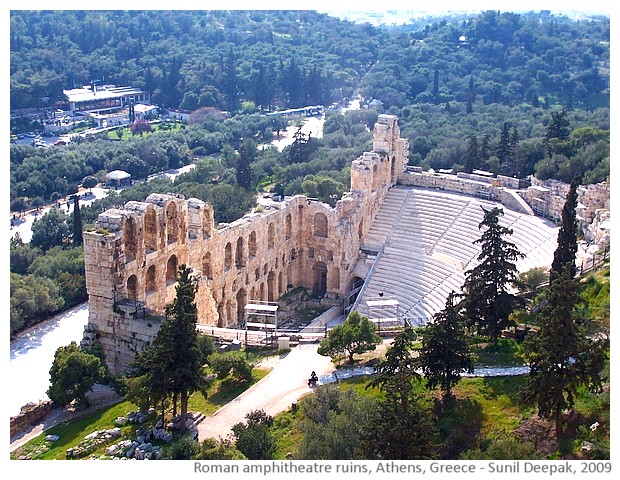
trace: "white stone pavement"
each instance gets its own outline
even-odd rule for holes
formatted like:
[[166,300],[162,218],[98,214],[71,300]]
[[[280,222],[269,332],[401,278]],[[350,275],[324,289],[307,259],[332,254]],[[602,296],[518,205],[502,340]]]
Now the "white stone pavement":
[[221,408],[211,416],[207,417],[198,425],[199,439],[201,441],[207,438],[225,438],[232,433],[231,429],[234,424],[245,421],[245,415],[251,411],[261,409],[271,416],[275,415],[290,408],[293,402],[313,391],[307,384],[307,379],[313,369],[320,378],[333,372],[335,368],[330,358],[322,356],[317,353],[318,343],[313,344],[301,344],[282,357],[267,360],[266,366],[274,366],[270,373],[239,396]]

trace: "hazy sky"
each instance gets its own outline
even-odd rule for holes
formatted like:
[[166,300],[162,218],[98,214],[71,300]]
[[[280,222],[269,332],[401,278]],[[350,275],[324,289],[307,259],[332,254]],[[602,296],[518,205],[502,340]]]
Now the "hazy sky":
[[201,0],[176,0],[172,2],[154,2],[150,0],[107,0],[103,2],[77,2],[73,0],[4,0],[3,4],[10,9],[26,10],[31,9],[103,9],[107,10],[122,9],[204,9],[222,8],[231,9],[310,9],[323,11],[336,8],[340,10],[420,10],[432,13],[437,13],[449,10],[459,11],[502,10],[585,10],[609,14],[612,2],[608,0],[591,0],[587,1],[567,0],[519,0],[515,1],[499,0],[437,0],[433,1],[423,0],[310,0],[302,4],[288,0],[228,0],[224,2],[212,2]]

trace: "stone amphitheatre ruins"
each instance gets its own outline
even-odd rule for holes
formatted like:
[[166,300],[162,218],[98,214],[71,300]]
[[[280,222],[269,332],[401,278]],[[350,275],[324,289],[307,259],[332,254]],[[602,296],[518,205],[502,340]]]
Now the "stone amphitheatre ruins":
[[[174,300],[177,269],[182,264],[190,266],[197,282],[198,325],[237,328],[245,322],[248,305],[273,305],[292,288],[302,287],[339,313],[356,310],[376,321],[387,315],[384,310],[396,306],[395,318],[423,326],[443,305],[450,290],[460,291],[465,271],[474,265],[480,248],[472,243],[478,236],[484,208],[503,204],[502,222],[515,231],[512,240],[527,257],[517,265],[520,271],[551,265],[558,227],[551,221],[559,218],[568,186],[533,181],[531,186],[522,188],[518,180],[506,177],[488,178],[472,174],[442,175],[408,168],[408,140],[401,138],[396,116],[380,115],[373,131],[373,151],[365,153],[351,163],[351,189],[333,206],[299,195],[288,197],[260,209],[256,209],[230,224],[215,224],[212,207],[201,200],[168,194],[152,194],[143,202],[130,201],[119,209],[110,209],[99,215],[95,228],[84,233],[84,250],[89,309],[89,320],[83,344],[96,340],[102,344],[110,370],[115,374],[125,369],[135,354],[148,345],[159,328],[166,304]],[[579,187],[580,217],[593,242],[608,241],[609,183]]]

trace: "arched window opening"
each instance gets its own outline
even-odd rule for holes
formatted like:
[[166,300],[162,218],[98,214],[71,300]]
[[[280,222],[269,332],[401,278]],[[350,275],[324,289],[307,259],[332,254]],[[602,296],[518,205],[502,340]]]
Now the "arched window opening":
[[146,253],[149,253],[157,250],[158,227],[157,226],[157,214],[153,208],[149,208],[145,214],[144,225],[144,241]]
[[212,253],[208,252],[203,256],[202,267],[203,275],[207,277],[208,279],[212,279],[213,278],[212,274],[211,259],[211,254]]
[[179,229],[179,218],[177,210],[176,202],[172,202],[166,207],[167,231],[167,243],[169,244],[178,241]]
[[232,248],[230,242],[228,242],[225,246],[225,255],[224,264],[225,270],[228,270],[232,268]]
[[127,262],[135,261],[137,253],[137,230],[134,219],[132,217],[128,217],[125,222],[123,232],[123,236],[125,247],[125,257]]
[[131,275],[127,280],[127,294],[128,298],[132,300],[136,300],[137,298],[137,288],[138,284],[136,275]]
[[286,215],[285,224],[285,240],[290,240],[292,236],[292,219],[291,214]]
[[314,236],[323,238],[327,238],[328,234],[328,221],[326,216],[322,213],[316,213],[314,217]]
[[329,284],[331,289],[336,290],[340,289],[340,272],[339,268],[335,267],[331,270],[331,274],[330,276],[331,278]]
[[256,232],[252,231],[249,236],[248,243],[248,249],[249,257],[251,258],[256,257],[257,253]]
[[244,308],[246,304],[246,293],[245,289],[241,288],[237,293],[236,298],[237,312],[237,316],[236,321],[239,323],[244,317]]
[[268,246],[269,250],[274,248],[275,240],[275,228],[274,223],[270,223],[268,227]]
[[177,259],[176,255],[172,255],[169,259],[167,263],[166,274],[166,284],[171,285],[177,281]]
[[275,292],[275,275],[273,271],[270,271],[268,277],[268,298],[267,300],[271,302],[275,301],[276,297]]
[[154,265],[152,265],[147,269],[146,276],[146,292],[149,293],[156,291],[156,269]]
[[242,237],[239,237],[237,241],[236,248],[235,262],[237,269],[241,268],[245,266],[244,247],[244,242]]
[[316,262],[313,267],[313,294],[314,294],[320,297],[326,293],[327,289],[327,269],[326,265],[322,262]]

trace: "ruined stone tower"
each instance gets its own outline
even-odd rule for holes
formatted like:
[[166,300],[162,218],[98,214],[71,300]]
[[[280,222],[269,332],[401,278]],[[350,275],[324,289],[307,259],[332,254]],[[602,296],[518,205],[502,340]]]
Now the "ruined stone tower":
[[200,200],[176,195],[152,194],[143,202],[128,202],[122,209],[111,209],[100,214],[93,230],[84,232],[84,249],[87,289],[89,296],[89,322],[95,328],[105,353],[108,366],[114,374],[122,371],[136,354],[151,342],[160,325],[166,304],[174,301],[177,266],[184,264],[190,266],[198,282],[196,298],[199,323],[216,326],[237,326],[249,300],[275,301],[291,287],[305,287],[320,296],[345,299],[352,286],[352,271],[358,259],[360,245],[390,187],[396,183],[407,162],[408,142],[401,137],[395,116],[380,115],[374,128],[373,152],[367,152],[351,163],[351,190],[333,207],[298,195],[279,202],[259,213],[252,212],[230,224],[215,225],[211,206]]

